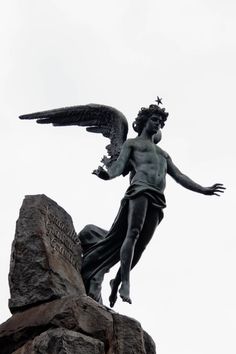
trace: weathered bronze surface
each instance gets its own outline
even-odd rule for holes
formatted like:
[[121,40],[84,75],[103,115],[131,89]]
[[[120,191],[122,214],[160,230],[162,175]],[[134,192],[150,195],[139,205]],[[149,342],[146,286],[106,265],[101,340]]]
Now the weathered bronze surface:
[[130,270],[136,265],[147,245],[150,241],[157,226],[163,218],[163,210],[166,206],[164,194],[167,173],[178,183],[184,187],[195,192],[207,195],[220,195],[225,189],[222,184],[217,183],[210,187],[204,187],[194,181],[184,174],[177,168],[168,154],[157,145],[161,138],[161,130],[164,126],[168,116],[164,108],[159,107],[162,101],[158,96],[156,103],[151,105],[147,108],[141,108],[133,125],[134,130],[139,134],[136,138],[126,140],[127,132],[127,122],[123,114],[112,107],[92,104],[88,105],[65,108],[26,115],[19,117],[23,119],[37,119],[38,123],[51,123],[56,126],[72,125],[87,126],[88,131],[101,133],[106,137],[110,138],[111,142],[107,147],[110,158],[104,157],[103,162],[106,168],[100,167],[92,172],[102,179],[107,180],[130,173],[130,186],[121,202],[121,206],[117,216],[111,228],[108,232],[93,225],[87,225],[80,233],[83,249],[83,255],[82,274],[87,294],[101,303],[101,287],[104,276],[114,264],[120,261],[120,268],[115,278],[111,282],[110,306],[114,306],[118,290],[123,301],[131,303],[130,292]]

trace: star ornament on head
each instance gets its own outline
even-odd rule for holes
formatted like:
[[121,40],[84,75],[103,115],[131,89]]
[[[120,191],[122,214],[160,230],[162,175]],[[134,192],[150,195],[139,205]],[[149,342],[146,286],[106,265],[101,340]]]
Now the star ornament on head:
[[158,104],[162,104],[162,97],[161,99],[158,95],[157,98],[155,101],[156,101],[158,106],[160,105]]

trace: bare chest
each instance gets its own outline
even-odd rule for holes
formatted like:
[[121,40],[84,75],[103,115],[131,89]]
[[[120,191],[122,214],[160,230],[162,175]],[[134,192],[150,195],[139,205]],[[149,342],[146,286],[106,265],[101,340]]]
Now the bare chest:
[[145,166],[149,165],[149,167],[157,168],[161,170],[166,168],[166,159],[162,152],[161,151],[154,143],[143,141],[139,141],[138,143],[134,145],[132,156],[133,163],[138,167]]

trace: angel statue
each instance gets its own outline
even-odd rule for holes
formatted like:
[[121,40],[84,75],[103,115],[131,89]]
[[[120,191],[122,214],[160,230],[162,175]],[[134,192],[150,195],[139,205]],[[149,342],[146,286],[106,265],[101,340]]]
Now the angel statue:
[[102,302],[101,289],[104,276],[116,263],[120,261],[120,267],[115,277],[111,282],[110,306],[113,307],[117,299],[118,290],[122,300],[131,304],[130,291],[130,271],[137,263],[152,237],[157,226],[163,218],[163,210],[166,206],[164,191],[166,183],[166,174],[170,175],[175,181],[184,187],[195,192],[207,195],[219,195],[224,192],[224,187],[220,182],[208,187],[203,187],[185,175],[177,168],[168,154],[157,145],[161,138],[161,130],[164,126],[168,116],[166,110],[160,106],[162,102],[158,96],[156,104],[152,104],[147,108],[141,108],[133,124],[133,128],[137,134],[136,138],[126,140],[128,131],[128,124],[124,115],[119,111],[109,106],[94,104],[90,104],[51,110],[20,116],[20,119],[37,119],[37,123],[44,124],[51,123],[55,126],[62,126],[75,125],[87,127],[87,131],[104,134],[103,136],[110,139],[110,144],[106,147],[109,155],[102,158],[103,167],[100,166],[92,173],[104,180],[108,180],[130,173],[130,184],[123,198],[117,215],[109,231],[104,230],[94,225],[88,225],[79,233],[83,251],[82,275],[87,294],[98,302]]

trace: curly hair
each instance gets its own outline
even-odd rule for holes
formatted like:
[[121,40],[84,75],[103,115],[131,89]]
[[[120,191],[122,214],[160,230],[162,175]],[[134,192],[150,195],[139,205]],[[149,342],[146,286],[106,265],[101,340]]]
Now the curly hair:
[[157,105],[153,104],[148,107],[149,108],[142,107],[138,113],[138,114],[133,123],[133,129],[140,135],[145,125],[148,120],[153,114],[157,114],[160,117],[161,121],[161,128],[163,128],[167,119],[169,113],[165,111],[165,108],[162,108]]

